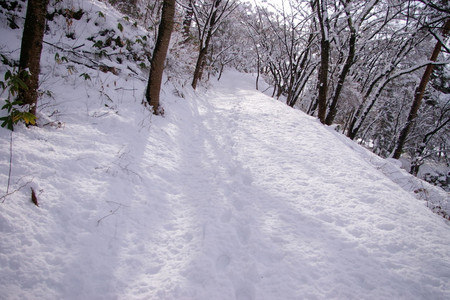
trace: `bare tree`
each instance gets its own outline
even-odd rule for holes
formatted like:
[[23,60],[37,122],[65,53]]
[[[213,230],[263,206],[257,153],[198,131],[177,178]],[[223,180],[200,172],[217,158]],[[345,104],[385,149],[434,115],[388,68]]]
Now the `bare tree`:
[[160,106],[160,92],[163,72],[164,70],[165,61],[169,45],[174,23],[175,7],[175,0],[164,0],[161,17],[156,44],[152,55],[150,73],[146,93],[146,99],[153,109],[153,113],[157,115],[162,113]]
[[199,80],[201,79],[206,62],[206,58],[211,40],[220,25],[221,21],[229,15],[237,6],[236,2],[233,0],[211,0],[207,1],[196,1],[196,4],[192,6],[194,14],[194,19],[197,25],[199,44],[199,52],[197,60],[192,83],[192,87],[196,89]]
[[[426,36],[413,31],[412,27],[410,33],[406,32],[406,27],[402,33],[402,29],[398,29],[395,34],[390,34],[379,49],[380,55],[370,54],[369,71],[376,75],[369,74],[365,80],[361,87],[362,100],[358,108],[353,116],[346,135],[352,139],[355,139],[369,115],[385,89],[391,81],[405,75],[414,72],[425,65],[421,62],[417,63],[408,61],[412,52],[424,42]],[[396,35],[399,33],[400,37]]]
[[359,30],[362,24],[366,19],[369,15],[371,11],[374,7],[380,0],[377,0],[366,2],[362,9],[360,13],[356,18],[356,23],[354,20],[356,14],[356,10],[358,10],[351,7],[355,5],[354,1],[350,0],[341,0],[341,2],[344,6],[344,10],[346,15],[349,32],[348,52],[347,57],[340,73],[336,88],[335,88],[327,116],[325,122],[327,125],[331,125],[333,122],[337,112],[337,107],[338,101],[342,91],[346,78],[349,73],[350,69],[354,63],[355,57],[355,51],[357,43],[357,39],[359,34]]
[[[423,75],[419,84],[416,90],[414,98],[408,117],[407,121],[400,134],[394,154],[393,158],[399,159],[403,150],[403,147],[407,137],[411,129],[412,124],[417,117],[417,113],[420,107],[426,87],[429,81],[434,65],[432,64],[428,64]],[[431,62],[435,62],[437,59],[442,47],[442,43],[440,39],[439,39],[436,44],[430,59]],[[447,35],[450,29],[450,19],[447,19],[443,29],[443,36]]]

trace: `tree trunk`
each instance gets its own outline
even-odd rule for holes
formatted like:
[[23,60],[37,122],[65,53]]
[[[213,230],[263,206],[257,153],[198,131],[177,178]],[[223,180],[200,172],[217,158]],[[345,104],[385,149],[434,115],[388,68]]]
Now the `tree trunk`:
[[22,90],[19,92],[18,99],[21,100],[24,105],[30,105],[30,112],[35,115],[38,95],[39,78],[40,68],[40,59],[43,46],[43,41],[48,0],[29,0],[28,3],[24,28],[21,46],[19,69],[20,74],[24,70],[28,69],[31,75],[23,78],[24,82],[28,88],[27,90]]
[[[430,63],[426,68],[418,87],[417,87],[412,105],[408,116],[407,121],[403,129],[401,130],[397,144],[394,154],[392,158],[399,159],[402,153],[405,142],[410,131],[414,121],[417,116],[418,111],[420,107],[426,87],[428,83],[434,66]],[[432,54],[429,61],[435,62],[440,52],[442,45],[439,40],[436,44]],[[450,19],[447,19],[443,31],[443,35],[446,36],[450,29]]]
[[257,45],[256,46],[256,42],[255,44],[255,48],[257,56],[257,74],[255,84],[256,90],[259,90],[259,79],[261,71],[260,69],[261,67],[261,60]]
[[325,124],[326,112],[327,101],[328,79],[329,55],[330,46],[329,35],[329,22],[327,12],[327,0],[320,0],[317,6],[320,27],[321,29],[321,59],[318,77],[319,80],[318,85],[319,85],[318,92],[318,117],[321,123]]
[[325,121],[326,126],[332,124],[337,113],[337,104],[347,75],[353,63],[355,53],[356,39],[356,31],[351,27],[351,34],[349,44],[349,52],[341,73],[339,77],[338,83],[330,105],[330,108]]
[[201,49],[200,49],[198,58],[197,59],[196,67],[195,68],[193,80],[192,85],[193,89],[195,90],[197,86],[199,80],[201,80],[202,72],[203,74],[203,68],[205,64],[206,56],[208,49],[209,48],[205,47]]
[[163,72],[166,58],[174,23],[175,7],[175,0],[164,0],[163,5],[160,25],[159,25],[157,41],[152,55],[150,72],[146,95],[147,101],[152,107],[153,113],[157,115],[161,114],[159,105],[160,99],[160,92]]
[[224,63],[220,63],[221,67],[220,68],[219,75],[217,81],[220,81],[221,78],[224,70],[225,65]]

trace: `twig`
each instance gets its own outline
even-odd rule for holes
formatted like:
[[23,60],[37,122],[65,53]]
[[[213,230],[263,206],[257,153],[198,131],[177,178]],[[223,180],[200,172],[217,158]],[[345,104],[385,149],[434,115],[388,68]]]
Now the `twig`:
[[11,192],[7,193],[4,195],[0,197],[1,203],[4,203],[7,197],[19,191],[23,188],[25,187],[33,181],[34,180],[31,180],[27,182],[18,188]]
[[97,226],[99,226],[100,222],[104,219],[110,216],[115,214],[122,206],[126,206],[126,205],[113,201],[107,201],[105,202],[112,203],[119,205],[116,208],[116,209],[110,211],[110,213],[102,217],[98,220],[97,221]]
[[111,210],[109,214],[107,215],[106,215],[98,220],[97,221],[97,226],[99,226],[100,222],[104,219],[110,216],[115,214],[121,206],[118,206],[115,210]]
[[85,46],[85,44],[81,44],[81,45],[75,47],[71,50],[75,50],[84,46]]

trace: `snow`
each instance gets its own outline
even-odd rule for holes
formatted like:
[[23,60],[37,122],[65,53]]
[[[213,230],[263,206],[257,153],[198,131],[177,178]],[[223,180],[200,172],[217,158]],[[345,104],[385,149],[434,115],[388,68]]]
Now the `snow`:
[[[0,135],[4,142],[0,146],[0,288],[3,299],[359,299],[450,299],[450,227],[446,220],[433,212],[398,181],[411,178],[391,162],[381,159],[309,116],[254,90],[255,76],[228,70],[217,83],[213,78],[209,84],[194,91],[189,87],[181,88],[167,77],[162,96],[165,117],[154,117],[141,103],[146,84],[143,74],[136,76],[123,70],[119,75],[88,70],[92,80],[85,80],[77,74],[67,74],[64,66],[50,64],[54,54],[51,47],[45,47],[42,89],[52,91],[53,97],[44,96],[39,107],[39,127],[18,126],[12,134],[12,167],[10,193],[6,198],[10,151],[10,131],[0,128]],[[30,202],[30,186],[37,192],[39,207]]]
[[[32,177],[32,185],[39,193],[40,208],[29,202],[29,190],[25,188],[7,198],[1,206],[1,289],[7,299],[303,299],[444,299],[450,296],[449,225],[362,158],[316,120],[254,90],[254,77],[229,71],[220,82],[198,92],[186,90],[186,100],[165,93],[165,117],[152,117],[132,98],[115,95],[117,114],[107,111],[100,117],[101,108],[93,85],[81,94],[76,92],[77,85],[67,94],[67,85],[61,86],[61,98],[68,94],[60,106],[71,106],[63,127],[20,128],[13,133],[13,180]],[[8,143],[3,143],[1,150],[3,171],[8,163]],[[1,175],[1,186],[6,186],[6,173]],[[3,139],[8,140],[9,132],[2,128]],[[142,91],[145,83],[137,82],[137,89]]]

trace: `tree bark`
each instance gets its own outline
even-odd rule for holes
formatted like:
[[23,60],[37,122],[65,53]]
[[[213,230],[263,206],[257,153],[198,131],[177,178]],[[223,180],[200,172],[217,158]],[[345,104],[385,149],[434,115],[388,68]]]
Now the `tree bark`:
[[337,86],[330,105],[329,111],[326,118],[325,123],[327,126],[332,124],[337,113],[337,105],[344,83],[347,75],[353,63],[354,58],[355,54],[356,40],[356,32],[351,23],[351,19],[348,20],[351,33],[349,43],[349,52],[338,81]]
[[[197,86],[199,79],[200,81],[202,76],[203,70],[203,68],[205,64],[206,56],[208,49],[208,45],[204,47],[200,49],[194,73],[192,84],[193,89],[195,90]],[[207,39],[208,44],[209,44],[209,39]]]
[[318,0],[317,9],[321,31],[321,59],[318,77],[319,80],[318,85],[318,117],[321,123],[325,124],[326,112],[327,101],[328,79],[329,55],[330,46],[329,35],[329,22],[327,12],[327,0]]
[[[429,64],[426,68],[418,87],[417,87],[412,105],[405,125],[401,131],[399,137],[396,148],[394,152],[393,158],[399,159],[403,151],[403,147],[405,143],[414,121],[416,119],[423,97],[425,90],[430,78],[433,68],[433,64]],[[441,41],[438,40],[435,46],[432,54],[429,61],[435,62],[440,52],[442,46]],[[443,35],[446,36],[450,29],[450,19],[447,19],[443,31]]]
[[154,49],[151,61],[151,66],[148,84],[146,94],[147,101],[153,107],[153,113],[157,115],[161,114],[160,107],[160,93],[161,85],[165,62],[172,32],[174,23],[175,7],[175,0],[164,0],[163,5],[160,25],[159,25],[157,41]]
[[28,2],[21,47],[19,66],[19,74],[28,69],[31,75],[22,78],[28,89],[19,91],[18,99],[25,105],[29,105],[30,107],[29,111],[35,115],[37,103],[39,82],[40,64],[40,59],[43,46],[43,41],[48,0],[29,0]]

